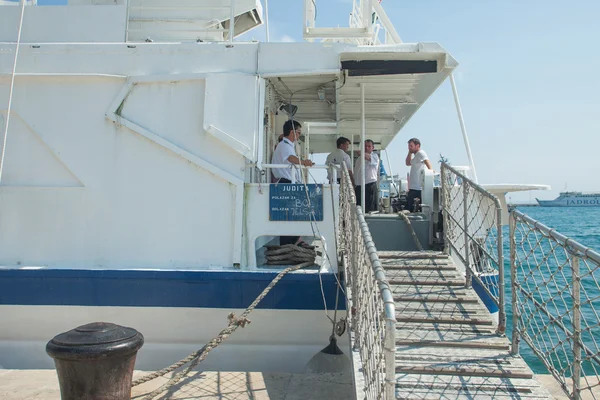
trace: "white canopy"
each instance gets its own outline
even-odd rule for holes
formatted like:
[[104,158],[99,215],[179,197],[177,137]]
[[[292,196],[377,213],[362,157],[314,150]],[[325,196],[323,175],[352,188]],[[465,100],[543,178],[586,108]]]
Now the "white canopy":
[[360,85],[365,83],[365,113],[367,137],[373,140],[378,148],[385,149],[412,116],[450,74],[459,63],[437,43],[418,43],[386,46],[359,46],[340,53],[340,72],[323,73],[316,75],[276,78],[271,80],[282,102],[295,104],[298,108],[295,118],[305,125],[310,136],[310,151],[317,153],[329,152],[335,148],[335,139],[339,136],[345,136],[357,143],[360,141],[361,127],[361,110]]

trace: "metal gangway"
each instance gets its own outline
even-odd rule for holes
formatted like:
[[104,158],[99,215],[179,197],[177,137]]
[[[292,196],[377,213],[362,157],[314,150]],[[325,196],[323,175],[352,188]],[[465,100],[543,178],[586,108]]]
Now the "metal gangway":
[[[600,321],[593,305],[600,299],[596,275],[600,259],[598,254],[555,232],[517,211],[510,213],[510,257],[503,257],[509,246],[503,240],[502,208],[496,197],[447,164],[442,164],[442,199],[445,251],[393,252],[378,252],[370,234],[361,209],[357,207],[348,172],[343,169],[340,196],[340,247],[345,278],[355,384],[358,399],[443,398],[545,399],[553,397],[536,379],[531,369],[519,354],[519,341],[525,341],[557,380],[568,398],[579,399],[584,390],[596,399],[594,390],[598,383],[597,364],[600,358],[594,331]],[[507,303],[504,277],[510,260],[511,294]],[[516,328],[507,330],[506,303],[511,304],[509,321]],[[486,295],[490,302],[486,307],[475,290]]]

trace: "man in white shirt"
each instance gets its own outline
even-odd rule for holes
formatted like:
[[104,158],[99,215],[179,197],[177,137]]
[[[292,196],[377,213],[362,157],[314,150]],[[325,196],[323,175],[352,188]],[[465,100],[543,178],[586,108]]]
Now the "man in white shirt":
[[310,160],[300,160],[296,154],[295,147],[296,142],[301,133],[301,125],[298,121],[289,120],[284,123],[283,130],[283,140],[277,145],[272,158],[272,164],[282,164],[289,165],[289,168],[273,168],[272,172],[275,178],[276,183],[292,183],[292,174],[295,173],[295,183],[302,183],[300,168],[294,167],[297,165],[311,166],[315,164]]
[[[374,142],[368,138],[364,143],[365,149],[365,153],[364,157],[366,162],[365,165],[365,206],[363,207],[365,214],[371,211],[375,211],[378,209],[377,194],[377,184],[379,168],[379,158],[376,153],[373,153],[374,147]],[[357,201],[357,205],[361,205],[362,165],[362,161],[361,157],[358,157],[355,164],[354,170],[355,184],[356,182],[355,190]]]
[[408,154],[406,158],[406,165],[411,167],[409,178],[409,190],[407,198],[409,212],[420,211],[420,209],[415,209],[415,199],[417,198],[422,199],[421,194],[422,189],[421,184],[420,177],[422,169],[426,167],[431,170],[433,169],[426,153],[420,148],[421,144],[420,140],[416,138],[411,138],[408,142]]
[[[289,165],[289,168],[273,168],[272,172],[275,178],[276,183],[292,183],[292,173],[295,173],[295,182],[301,184],[302,180],[300,172],[300,168],[294,167],[297,165],[311,166],[315,164],[310,160],[302,160],[296,155],[295,144],[301,133],[301,124],[293,120],[287,120],[283,126],[283,139],[279,143],[276,148],[272,158],[272,164],[282,164]],[[299,236],[280,236],[280,245],[302,243]]]
[[[351,161],[350,157],[347,153],[350,144],[350,140],[344,137],[338,138],[336,143],[337,149],[335,150],[327,156],[325,164],[328,165],[333,164],[338,165],[345,164],[348,170],[349,174],[354,186],[353,175],[351,168]],[[332,180],[332,172],[328,168],[327,178],[330,183],[335,183]],[[338,174],[337,183],[340,184],[341,180],[341,170]]]

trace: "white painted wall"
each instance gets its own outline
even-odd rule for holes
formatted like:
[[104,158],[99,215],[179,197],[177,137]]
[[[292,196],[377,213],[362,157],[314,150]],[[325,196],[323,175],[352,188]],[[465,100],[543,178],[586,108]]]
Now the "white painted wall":
[[[60,6],[26,7],[24,16],[21,42],[26,43],[79,42],[123,42],[125,38],[126,6],[89,6],[70,7]],[[0,42],[16,42],[20,12],[20,7],[8,7],[0,6]]]
[[[300,43],[242,43],[236,42],[233,48],[228,48],[226,43],[188,43],[176,44],[154,43],[99,43],[95,44],[75,43],[47,43],[35,48],[26,43],[22,45],[19,54],[18,73],[47,73],[122,74],[128,76],[155,74],[216,73],[238,73],[270,75],[297,73],[308,74],[321,70],[340,68],[339,53],[344,51],[348,46],[340,45]],[[11,74],[14,55],[14,44],[0,44],[0,74]]]
[[[121,113],[122,117],[131,120],[181,148],[201,158],[242,179],[245,165],[243,157],[235,152],[225,144],[204,131],[205,93],[205,79],[192,81],[145,83],[137,84],[127,98]],[[256,110],[250,105],[250,113],[246,113],[242,116],[236,115],[236,120],[240,122],[249,119],[253,121]],[[251,125],[245,132],[249,135],[248,145],[252,145],[253,131]],[[243,98],[245,94],[237,94]],[[232,115],[232,111],[226,114]]]
[[[247,74],[256,84],[256,90],[265,90],[255,75],[257,71],[304,72],[338,67],[340,46],[234,44],[233,49],[221,44],[183,44],[173,45],[145,43],[132,46],[121,44],[41,44],[38,48],[23,44],[19,56],[4,173],[0,191],[0,266],[43,266],[65,268],[229,268],[239,260],[243,246],[241,222],[244,192],[230,182],[244,182],[246,158],[229,144],[204,130],[206,106],[206,81],[215,73]],[[248,89],[238,90],[234,86],[224,87],[225,95],[213,98],[223,125],[252,148],[246,157],[258,157],[261,153],[255,148],[262,140],[261,97]],[[0,113],[6,112],[14,44],[0,45],[0,62]],[[112,107],[127,85],[134,85],[121,110],[122,122],[129,121],[129,129],[106,118],[117,109]],[[211,173],[194,158],[218,169],[222,174]],[[285,232],[260,230],[257,235],[275,236]],[[268,211],[268,196],[255,206]],[[293,54],[298,60],[293,66],[286,60]],[[236,103],[228,100],[232,95],[242,100]],[[327,242],[334,246],[329,232]],[[275,132],[282,130],[278,122]]]
[[249,160],[254,161],[258,160],[258,151],[262,148],[256,144],[262,143],[262,117],[263,113],[264,83],[255,76],[247,74],[211,74],[205,80],[205,114],[203,118],[205,131],[230,148],[241,154]]
[[[233,256],[235,191],[232,185],[134,132],[114,124],[105,118],[104,113],[126,81],[122,79],[104,78],[18,78],[6,155],[5,176],[0,191],[0,265],[44,265],[52,267],[91,268],[194,268],[233,265]],[[122,111],[123,115],[198,157],[205,158],[243,179],[244,158],[202,131],[204,93],[202,81],[194,82],[138,85],[128,98]],[[0,94],[3,101],[7,92],[7,80],[1,80]]]

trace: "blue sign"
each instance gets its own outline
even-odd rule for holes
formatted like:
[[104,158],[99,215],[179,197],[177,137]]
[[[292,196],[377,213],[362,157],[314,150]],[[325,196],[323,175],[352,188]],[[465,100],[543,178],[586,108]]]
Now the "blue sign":
[[323,184],[294,184],[280,183],[270,185],[269,219],[272,221],[323,221]]

